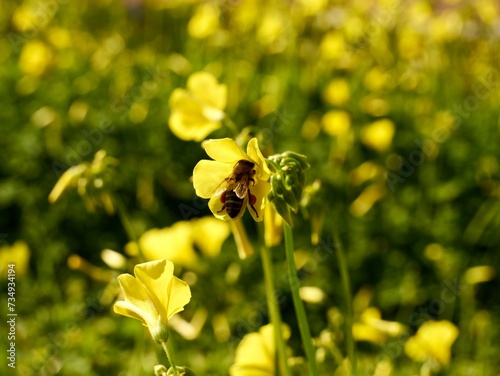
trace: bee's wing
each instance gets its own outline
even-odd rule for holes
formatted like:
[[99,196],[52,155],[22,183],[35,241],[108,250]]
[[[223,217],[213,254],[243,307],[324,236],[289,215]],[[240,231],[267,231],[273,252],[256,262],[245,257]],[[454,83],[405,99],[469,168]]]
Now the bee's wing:
[[224,179],[217,187],[214,192],[215,197],[216,196],[221,194],[225,191],[228,190],[232,190],[233,188],[232,186],[234,185],[233,181],[230,176],[229,178]]
[[240,181],[238,182],[237,182],[233,190],[238,198],[242,199],[246,197],[248,190],[248,186],[244,181]]

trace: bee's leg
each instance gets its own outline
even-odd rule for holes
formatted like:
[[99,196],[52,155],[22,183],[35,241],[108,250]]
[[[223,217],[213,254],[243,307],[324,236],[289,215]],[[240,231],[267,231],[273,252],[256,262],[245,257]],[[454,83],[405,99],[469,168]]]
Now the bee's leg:
[[248,189],[248,193],[249,199],[248,203],[253,211],[254,211],[258,219],[258,213],[255,208],[254,205],[256,202],[256,196],[252,195]]
[[225,203],[226,199],[226,191],[225,191],[221,194],[220,201],[224,204],[221,210],[216,213],[220,213],[224,211],[226,207]]
[[252,182],[252,186],[255,186],[255,180],[253,178],[249,178],[249,181]]

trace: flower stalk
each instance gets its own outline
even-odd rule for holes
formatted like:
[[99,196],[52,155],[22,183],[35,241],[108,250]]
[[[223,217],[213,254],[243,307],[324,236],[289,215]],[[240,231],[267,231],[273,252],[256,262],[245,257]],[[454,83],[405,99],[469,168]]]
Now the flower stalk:
[[357,366],[356,351],[353,335],[353,326],[354,318],[352,306],[352,297],[349,273],[346,257],[336,228],[333,232],[334,242],[336,253],[337,261],[339,265],[342,286],[346,307],[346,332],[347,352],[351,365],[352,374],[356,375]]
[[172,355],[172,351],[170,350],[168,346],[167,341],[165,341],[160,343],[165,352],[170,364],[171,368],[173,371],[173,375],[178,376],[179,376],[179,373],[173,357]]
[[271,322],[273,324],[276,348],[277,349],[280,374],[284,376],[290,376],[291,372],[288,366],[286,352],[286,345],[285,340],[282,334],[282,320],[274,288],[274,280],[271,256],[268,249],[261,245],[260,250],[261,259],[263,268],[266,293],[269,312],[270,312]]
[[304,306],[299,293],[299,282],[294,257],[294,246],[292,230],[288,223],[284,223],[284,232],[286,256],[289,280],[293,301],[299,328],[310,372],[311,376],[319,376],[319,373],[317,364],[309,326]]

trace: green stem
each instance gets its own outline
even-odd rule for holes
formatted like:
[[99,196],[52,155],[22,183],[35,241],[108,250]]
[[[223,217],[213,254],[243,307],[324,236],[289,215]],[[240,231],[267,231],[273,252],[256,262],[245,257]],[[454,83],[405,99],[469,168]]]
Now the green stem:
[[318,368],[315,357],[315,354],[311,337],[310,330],[304,306],[299,293],[299,282],[295,265],[294,256],[294,247],[292,231],[291,227],[286,223],[284,223],[284,232],[286,255],[288,270],[289,281],[294,305],[295,310],[297,317],[298,324],[306,355],[311,376],[319,376]]
[[353,332],[352,330],[354,317],[352,307],[352,296],[350,282],[349,271],[347,266],[347,262],[344,250],[338,234],[337,230],[333,230],[334,244],[336,251],[336,255],[340,270],[341,280],[346,306],[346,333],[347,351],[352,367],[352,374],[356,374],[357,365],[355,343],[353,337]]
[[262,245],[260,247],[260,251],[263,269],[268,307],[270,313],[271,321],[273,325],[274,331],[276,348],[278,353],[279,364],[280,364],[281,375],[286,376],[290,376],[291,374],[287,361],[286,352],[286,344],[283,336],[281,315],[274,290],[274,280],[271,256],[268,249]]
[[174,374],[175,376],[179,376],[179,372],[178,371],[175,363],[172,356],[172,352],[170,351],[168,347],[167,342],[162,342],[161,344],[165,352],[170,363],[171,368],[173,368]]

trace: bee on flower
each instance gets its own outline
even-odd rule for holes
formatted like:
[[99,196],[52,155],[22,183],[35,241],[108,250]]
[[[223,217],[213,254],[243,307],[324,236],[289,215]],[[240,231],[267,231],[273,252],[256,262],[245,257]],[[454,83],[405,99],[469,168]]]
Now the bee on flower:
[[258,142],[255,137],[248,142],[246,154],[239,148],[234,140],[226,138],[205,141],[202,145],[207,153],[214,160],[201,160],[195,167],[193,173],[193,184],[197,195],[203,198],[210,198],[209,207],[215,217],[224,220],[240,219],[248,206],[251,215],[257,221],[263,221],[264,200],[271,188],[267,181],[270,176],[270,171],[264,158],[258,146]]

